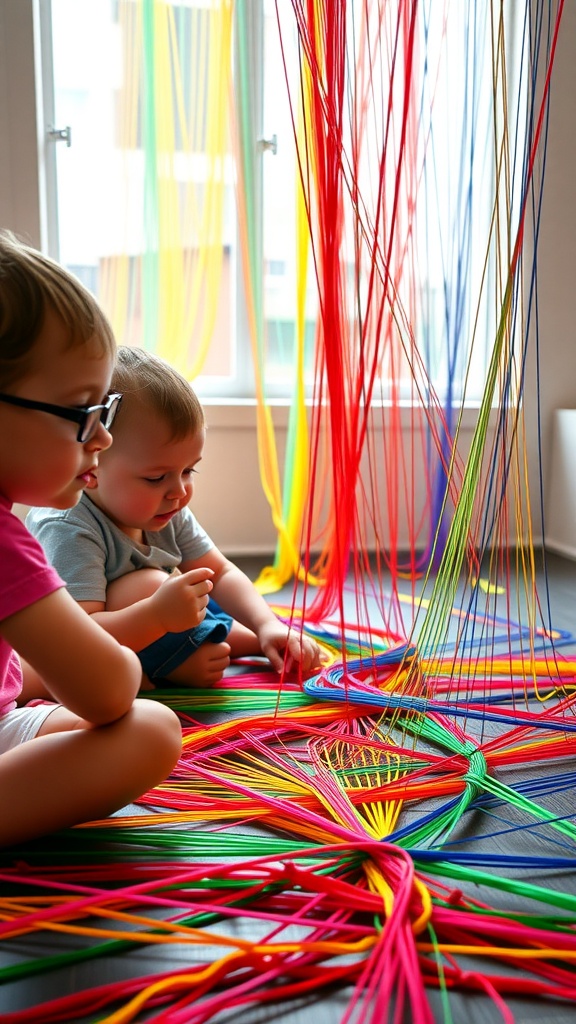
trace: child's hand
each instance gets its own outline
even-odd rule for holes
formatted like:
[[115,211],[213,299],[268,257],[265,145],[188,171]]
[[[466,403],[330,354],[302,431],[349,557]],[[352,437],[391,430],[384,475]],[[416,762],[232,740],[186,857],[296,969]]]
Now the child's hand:
[[149,599],[159,623],[168,632],[179,632],[196,627],[203,621],[213,584],[211,579],[214,574],[212,569],[204,567],[181,574],[179,573],[169,576]]
[[322,664],[321,651],[317,643],[311,638],[293,629],[290,629],[277,619],[276,622],[268,622],[259,630],[258,639],[263,653],[270,661],[275,670],[281,672],[285,667],[289,672],[298,662],[304,675],[319,671]]

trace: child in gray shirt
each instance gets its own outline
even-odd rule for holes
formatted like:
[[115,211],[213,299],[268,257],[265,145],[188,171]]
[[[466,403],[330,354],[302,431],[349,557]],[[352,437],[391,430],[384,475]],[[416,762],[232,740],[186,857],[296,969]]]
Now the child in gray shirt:
[[203,410],[190,384],[164,361],[137,348],[120,347],[111,386],[124,396],[115,423],[112,447],[101,454],[98,472],[75,508],[62,510],[32,509],[25,523],[39,540],[73,596],[89,614],[122,643],[138,653],[148,687],[165,681],[178,685],[209,685],[219,680],[233,658],[264,654],[278,672],[297,661],[305,675],[320,668],[320,651],[315,641],[281,622],[245,574],[220,552],[189,510],[194,469],[202,457],[205,433]]

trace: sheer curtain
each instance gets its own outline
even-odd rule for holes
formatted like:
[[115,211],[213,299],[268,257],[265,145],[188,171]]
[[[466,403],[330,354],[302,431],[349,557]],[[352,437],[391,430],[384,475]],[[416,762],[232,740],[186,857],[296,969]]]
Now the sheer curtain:
[[119,100],[119,135],[127,172],[124,178],[126,207],[129,211],[135,186],[134,162],[138,162],[139,195],[137,200],[142,211],[141,252],[131,257],[124,251],[106,281],[105,302],[125,320],[120,335],[156,351],[193,379],[204,365],[215,330],[223,272],[225,187],[233,185],[230,150],[229,110],[231,71],[232,3],[227,2],[194,10],[159,2],[120,0],[119,18],[125,54],[126,82]]

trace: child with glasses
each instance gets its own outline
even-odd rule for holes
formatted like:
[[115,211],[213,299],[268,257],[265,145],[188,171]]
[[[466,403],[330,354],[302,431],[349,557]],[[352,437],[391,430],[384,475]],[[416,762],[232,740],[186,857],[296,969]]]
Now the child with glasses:
[[[246,575],[220,552],[188,507],[193,493],[193,477],[202,458],[205,436],[204,411],[188,382],[165,362],[141,350],[120,347],[111,386],[124,396],[114,426],[114,445],[101,455],[97,472],[74,509],[32,509],[26,523],[44,547],[50,561],[66,581],[70,593],[93,618],[121,642],[138,653],[148,684],[209,685],[219,680],[233,658],[264,654],[278,673],[298,663],[304,675],[319,668],[320,652],[316,642],[280,621]],[[212,599],[198,616],[198,584],[208,589]]]
[[[62,510],[74,506],[95,475],[101,453],[112,443],[109,428],[120,403],[120,395],[108,393],[116,347],[109,325],[92,296],[67,271],[5,232],[0,233],[0,586],[0,845],[7,846],[82,822],[105,817],[167,778],[181,751],[181,730],[177,717],[163,705],[136,699],[143,675],[138,659],[78,607],[36,540],[12,510],[13,504],[50,506]],[[52,701],[21,706],[23,687],[44,686]]]

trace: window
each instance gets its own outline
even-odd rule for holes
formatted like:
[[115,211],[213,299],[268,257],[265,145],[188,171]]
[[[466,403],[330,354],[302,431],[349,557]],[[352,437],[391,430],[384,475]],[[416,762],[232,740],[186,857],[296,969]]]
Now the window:
[[[292,388],[297,329],[302,333],[304,377],[312,388],[322,293],[318,208],[323,198],[313,176],[313,123],[300,113],[305,62],[298,46],[296,3],[261,0],[236,5],[226,0],[179,0],[143,5],[136,0],[51,0],[55,127],[70,127],[72,145],[57,144],[59,256],[101,298],[122,343],[142,344],[162,354],[190,376],[202,397],[254,396],[250,300],[246,301],[246,253],[251,253],[252,297],[262,307],[262,346],[266,395],[289,397]],[[482,394],[488,357],[496,333],[503,285],[495,272],[518,209],[514,195],[498,236],[492,216],[496,201],[495,156],[508,132],[516,133],[516,161],[521,161],[523,107],[503,108],[505,85],[512,96],[522,95],[520,72],[511,81],[511,41],[519,43],[518,25],[508,26],[508,81],[498,80],[491,6],[419,4],[413,37],[406,14],[410,6],[351,0],[341,8],[347,18],[341,180],[344,219],[340,247],[348,345],[357,358],[361,345],[380,346],[375,398],[425,401],[431,387],[442,402],[477,401]],[[243,130],[259,146],[252,170],[256,178],[255,207],[238,213],[239,170],[234,142]],[[312,247],[305,270],[296,201],[299,167],[308,178],[305,191],[312,222]],[[248,88],[251,123],[247,129],[228,103],[231,83],[237,95]],[[252,47],[248,77],[235,48],[237,18],[247,19],[243,35]],[[522,174],[511,166],[508,187]],[[305,299],[298,315],[297,296],[304,286]]]
[[[210,108],[220,82],[210,80],[208,63],[226,42],[226,13],[216,19],[212,3],[182,3],[144,7],[129,0],[52,0],[52,16],[55,122],[71,128],[71,146],[57,146],[59,258],[96,292],[113,323],[119,341],[155,349],[194,377],[198,371],[198,344],[207,351],[201,367],[206,392],[225,394],[247,385],[237,379],[237,345],[239,334],[236,321],[237,241],[234,214],[234,178],[228,138],[228,107]],[[206,103],[191,107],[194,96],[205,97]],[[206,124],[207,110],[218,123]]]

